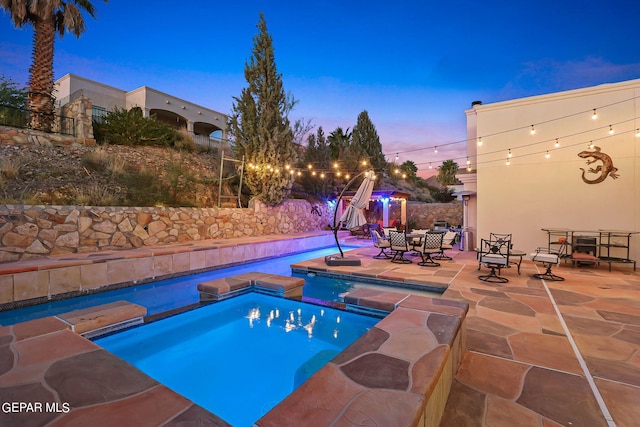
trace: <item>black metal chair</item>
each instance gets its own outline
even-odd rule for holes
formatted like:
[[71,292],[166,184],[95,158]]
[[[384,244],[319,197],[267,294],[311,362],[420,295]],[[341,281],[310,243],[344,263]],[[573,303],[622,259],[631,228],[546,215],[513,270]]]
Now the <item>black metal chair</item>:
[[453,258],[446,254],[445,251],[446,250],[454,249],[453,248],[456,239],[458,235],[456,232],[450,231],[446,231],[448,232],[443,232],[443,238],[440,252],[433,258],[440,260],[452,260]]
[[441,232],[426,232],[423,238],[423,242],[422,246],[416,249],[419,253],[422,259],[423,260],[417,264],[421,266],[436,267],[441,265],[437,262],[432,258],[432,255],[437,254],[441,252],[442,243],[443,239],[445,233]]
[[[501,244],[501,250],[508,247],[510,251],[513,247],[512,240],[512,234],[502,233],[490,233],[488,240],[497,242]],[[482,264],[478,258],[479,261],[478,266],[478,270],[480,270]],[[519,264],[518,266],[518,272],[519,270]]]
[[507,278],[500,276],[501,269],[508,267],[509,263],[510,244],[510,240],[493,240],[481,239],[480,251],[478,255],[479,263],[484,265],[488,268],[490,268],[490,273],[487,275],[482,275],[478,276],[479,279],[487,282],[500,283],[505,283],[509,281]]
[[553,265],[558,265],[561,257],[563,255],[566,248],[566,243],[563,243],[556,251],[552,251],[547,248],[537,248],[535,252],[530,254],[530,259],[535,262],[541,262],[546,269],[544,273],[533,274],[532,277],[551,281],[564,281],[564,278],[553,273],[552,268]]
[[412,261],[406,258],[404,254],[410,250],[406,237],[405,231],[389,231],[390,239],[390,250],[394,252],[392,257],[391,262],[405,264],[412,263]]
[[377,230],[373,229],[371,231],[371,236],[374,247],[380,249],[380,252],[372,258],[379,259],[388,259],[393,258],[385,251],[390,248],[390,244],[389,240],[382,238]]

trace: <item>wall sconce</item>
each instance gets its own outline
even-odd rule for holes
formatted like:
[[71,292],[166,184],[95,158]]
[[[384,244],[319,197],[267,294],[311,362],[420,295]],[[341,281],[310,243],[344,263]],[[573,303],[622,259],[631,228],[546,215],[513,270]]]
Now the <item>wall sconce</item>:
[[170,101],[168,100],[165,101],[166,104],[170,104]]
[[187,108],[183,105],[181,108],[182,108],[183,110]]

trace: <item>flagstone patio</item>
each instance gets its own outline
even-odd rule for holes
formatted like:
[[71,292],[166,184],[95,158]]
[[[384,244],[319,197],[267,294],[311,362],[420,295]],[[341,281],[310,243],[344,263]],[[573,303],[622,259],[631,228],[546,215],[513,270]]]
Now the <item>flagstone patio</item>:
[[[575,268],[569,263],[554,268],[554,272],[567,280],[560,282],[548,282],[532,278],[532,274],[542,272],[540,266],[525,259],[519,275],[515,267],[502,272],[510,281],[501,285],[478,280],[478,267],[474,252],[448,251],[454,260],[441,262],[440,268],[421,267],[416,264],[399,265],[371,258],[379,251],[363,241],[365,246],[349,253],[362,258],[362,267],[326,267],[322,258],[297,265],[293,268],[323,273],[357,276],[366,279],[402,281],[409,284],[430,286],[442,293],[442,298],[469,303],[466,319],[466,346],[460,368],[455,376],[440,425],[445,426],[620,426],[635,426],[640,418],[640,335],[640,274],[625,266],[616,267],[610,272],[605,268]],[[92,344],[81,348],[64,344],[73,333],[58,323],[43,320],[25,330],[19,325],[4,330],[0,348],[0,398],[6,403],[13,395],[7,383],[27,385],[45,375],[51,376],[70,367],[56,362],[72,351],[80,355],[70,366],[89,367],[99,359],[118,367],[117,359]],[[177,425],[184,420],[198,420],[206,425],[224,425],[222,421],[186,400],[167,395],[164,387],[142,378],[127,377],[125,382],[115,381],[109,405],[101,405],[77,415],[96,421],[100,415],[119,424],[130,417],[136,418],[136,425]],[[18,414],[23,425],[45,425],[54,417],[31,417],[24,414]],[[75,399],[83,399],[83,392],[69,388],[62,381],[57,385]],[[143,413],[154,413],[156,418],[145,420],[135,415]],[[38,389],[38,393],[49,395],[52,390]],[[38,368],[16,370],[20,366]],[[17,350],[21,358],[14,358]],[[87,375],[95,374],[88,368]]]

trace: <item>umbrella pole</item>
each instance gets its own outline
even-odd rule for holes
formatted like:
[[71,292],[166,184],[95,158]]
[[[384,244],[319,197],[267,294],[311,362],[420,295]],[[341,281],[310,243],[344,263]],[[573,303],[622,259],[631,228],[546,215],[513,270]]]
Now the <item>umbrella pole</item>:
[[[340,245],[338,236],[339,224],[340,223],[336,223],[338,206],[339,206],[345,192],[359,177],[368,172],[369,171],[363,171],[352,178],[345,186],[341,192],[337,200],[336,207],[334,211],[333,225],[333,229],[335,241],[337,246],[340,253],[340,258],[345,258],[344,253]],[[326,256],[325,261],[328,265],[329,263]]]

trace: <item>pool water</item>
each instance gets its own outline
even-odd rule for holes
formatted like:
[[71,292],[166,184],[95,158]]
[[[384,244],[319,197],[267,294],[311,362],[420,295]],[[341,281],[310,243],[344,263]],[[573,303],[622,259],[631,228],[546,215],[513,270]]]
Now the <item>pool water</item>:
[[173,390],[214,413],[235,426],[250,426],[325,364],[374,325],[379,319],[251,292],[250,293],[96,340],[97,344],[128,362]]
[[146,284],[71,298],[5,311],[0,311],[0,324],[5,326],[103,304],[124,300],[147,307],[147,315],[159,314],[177,308],[191,305],[199,302],[199,293],[197,289],[197,283],[255,271],[260,272],[288,276],[292,275],[290,265],[311,259],[322,257],[336,253],[336,247],[322,249],[245,264],[171,279],[163,280]]

